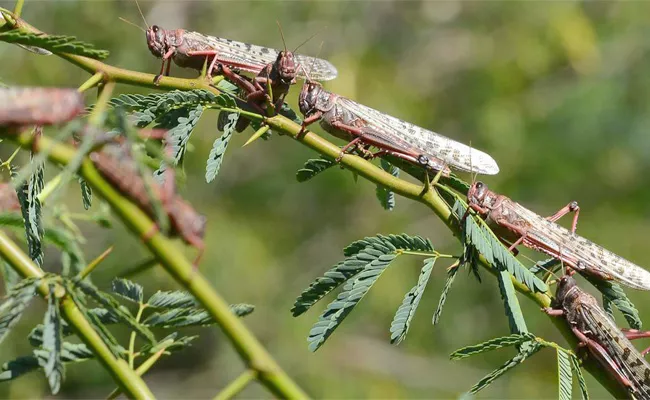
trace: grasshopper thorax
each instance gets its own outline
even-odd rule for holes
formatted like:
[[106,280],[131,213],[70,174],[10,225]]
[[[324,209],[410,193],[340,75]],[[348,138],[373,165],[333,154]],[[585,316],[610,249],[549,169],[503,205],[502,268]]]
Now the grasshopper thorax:
[[156,25],[151,25],[145,32],[147,40],[147,44],[149,49],[153,55],[159,58],[163,57],[167,50],[168,45],[166,39],[166,33],[165,29],[161,28]]
[[320,83],[308,79],[304,84],[299,95],[299,107],[302,114],[307,117],[318,111],[325,112],[329,111],[334,107],[335,103],[330,93],[324,89]]
[[287,51],[280,51],[275,62],[275,67],[277,71],[281,81],[285,84],[291,84],[294,80],[296,76],[297,72],[297,68],[293,52]]

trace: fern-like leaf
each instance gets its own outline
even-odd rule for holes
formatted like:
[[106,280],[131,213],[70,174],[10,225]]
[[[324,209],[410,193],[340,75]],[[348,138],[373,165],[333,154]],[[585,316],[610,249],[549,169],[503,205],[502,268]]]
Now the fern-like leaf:
[[482,379],[470,389],[469,394],[475,394],[486,387],[511,369],[522,363],[524,361],[529,357],[541,349],[542,347],[539,343],[535,342],[525,350],[523,350],[510,360],[505,363],[500,367],[493,371]]
[[[150,314],[143,322],[149,327],[176,328],[195,326],[208,326],[216,323],[210,314],[205,310],[198,308],[174,308],[163,312]],[[254,311],[254,306],[247,304],[236,304],[230,306],[230,310],[239,317],[243,317],[250,314]]]
[[368,237],[354,242],[344,249],[345,260],[341,261],[321,277],[316,279],[296,300],[291,311],[294,317],[300,315],[333,290],[357,274],[379,256],[389,254],[397,254],[397,250],[407,250],[429,252],[433,252],[433,247],[429,240],[418,236],[401,235],[396,235]]
[[[381,185],[377,185],[376,190],[376,196],[380,203],[382,207],[386,210],[390,211],[394,209],[396,201],[395,198],[395,194],[389,189]],[[381,168],[396,177],[399,177],[399,169],[391,164],[387,161],[382,159],[380,163]]]
[[332,161],[320,158],[322,159],[310,159],[306,161],[302,168],[298,170],[296,174],[296,178],[298,182],[305,182],[313,178],[317,175],[323,172],[336,164]]
[[572,368],[570,358],[571,356],[564,350],[560,348],[557,348],[558,376],[559,384],[559,400],[572,400]]
[[315,351],[319,348],[349,314],[370,289],[396,256],[395,254],[381,254],[376,257],[358,274],[354,280],[347,283],[344,288],[342,293],[338,296],[336,300],[330,303],[324,313],[319,317],[319,321],[315,324],[310,331],[308,340],[310,350]]
[[92,191],[90,187],[87,183],[84,178],[80,177],[78,177],[78,183],[79,181],[82,197],[83,206],[85,210],[89,210],[91,208],[92,204]]
[[440,299],[432,320],[432,324],[435,325],[439,322],[440,317],[445,303],[450,289],[455,279],[456,275],[460,269],[460,266],[458,266],[450,269],[447,274],[447,278],[441,294]]
[[417,283],[405,296],[402,304],[397,311],[392,321],[390,330],[391,334],[391,344],[398,344],[402,342],[406,336],[410,327],[410,324],[424,292],[437,258],[430,258],[426,260],[421,272]]
[[147,306],[154,308],[189,308],[194,306],[197,304],[195,299],[190,293],[182,291],[158,291],[151,296],[147,301]]
[[55,294],[55,285],[49,285],[48,306],[44,319],[43,342],[43,349],[46,351],[47,355],[43,368],[51,390],[52,394],[57,394],[64,376],[64,366],[61,359],[62,345],[62,337],[61,318],[59,308],[59,301]]
[[0,306],[0,344],[13,327],[20,319],[24,310],[25,310],[34,296],[38,280],[24,280],[14,286],[12,290],[8,294],[5,301]]
[[223,133],[219,138],[215,140],[207,161],[205,178],[207,183],[211,182],[215,179],[219,172],[224,158],[224,156],[229,144],[240,116],[240,113],[226,113],[224,119],[225,119],[224,124],[222,127]]
[[624,316],[631,329],[642,329],[642,321],[638,311],[619,284],[614,282],[595,279],[585,274],[586,279],[601,292],[603,300],[603,307],[613,319],[614,318],[613,314],[612,305],[616,307]]
[[515,346],[522,344],[526,342],[530,342],[534,340],[535,336],[529,333],[524,334],[513,334],[506,336],[495,338],[479,344],[464,347],[453,352],[449,357],[453,360],[457,360],[477,354],[502,348],[504,347]]
[[0,41],[22,45],[36,47],[50,51],[54,53],[64,53],[78,55],[98,59],[106,59],[110,53],[106,50],[102,50],[96,49],[93,45],[77,40],[75,36],[53,35],[37,34],[25,32],[18,30],[12,30],[6,32],[0,33]]
[[140,304],[143,302],[143,288],[142,286],[131,281],[123,278],[117,278],[112,281],[112,291],[117,295],[127,300]]
[[[483,220],[470,215],[466,215],[464,228],[466,237],[465,243],[473,247],[477,252],[485,257],[488,262],[498,270],[506,270],[519,282],[527,286],[531,291],[542,293],[548,291],[548,285],[532,273],[518,260],[514,256],[498,239]],[[459,219],[465,214],[466,206],[458,200],[453,209]]]
[[589,400],[589,394],[587,388],[586,382],[582,373],[580,363],[577,357],[572,353],[570,359],[573,372],[575,372],[578,381],[581,394],[582,400]]

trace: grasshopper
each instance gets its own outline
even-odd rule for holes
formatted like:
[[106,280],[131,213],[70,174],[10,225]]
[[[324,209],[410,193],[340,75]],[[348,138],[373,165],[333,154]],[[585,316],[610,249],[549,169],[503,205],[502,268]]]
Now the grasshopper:
[[[613,280],[635,289],[650,290],[650,272],[632,263],[575,233],[579,212],[578,202],[571,202],[549,218],[544,218],[506,197],[490,191],[483,182],[475,182],[468,191],[468,202],[470,207],[484,217],[499,236],[511,243],[510,251],[520,244],[544,253],[560,260],[574,270],[606,280]],[[574,216],[571,231],[555,223],[558,219],[570,212],[574,212]]]
[[644,399],[650,399],[650,365],[632,344],[629,339],[649,336],[650,332],[641,332],[633,330],[621,331],[607,313],[599,306],[598,302],[594,297],[580,289],[572,277],[565,275],[559,279],[553,308],[543,309],[547,314],[557,316],[564,316],[582,346],[586,346],[592,356],[602,364],[607,370],[625,389],[629,393],[631,398]]
[[372,156],[389,154],[417,165],[449,175],[449,166],[458,170],[492,175],[500,172],[497,163],[489,155],[436,133],[409,123],[325,90],[321,84],[308,79],[303,86],[299,96],[299,108],[305,118],[303,122],[303,130],[312,123],[320,120],[321,127],[329,133],[350,142],[342,150],[340,158],[346,151],[359,145],[371,145],[381,150]]
[[[156,84],[163,75],[168,77],[171,67],[171,61],[183,68],[191,68],[202,72],[205,62],[209,64],[206,73],[209,82],[214,71],[219,71],[231,77],[235,76],[232,68],[257,74],[261,73],[268,65],[280,60],[286,60],[286,71],[278,70],[280,72],[288,72],[306,78],[294,67],[290,68],[289,63],[306,64],[311,64],[315,67],[311,75],[318,80],[330,80],[336,78],[338,73],[336,68],[328,61],[307,56],[300,55],[274,49],[203,34],[182,29],[167,30],[156,25],[151,26],[147,24],[146,35],[148,48],[153,55],[162,59],[161,71],[155,79]],[[255,87],[255,91],[259,91],[260,87]]]
[[[103,147],[101,151],[91,153],[90,157],[96,167],[103,176],[151,217],[155,219],[155,211],[152,202],[147,193],[144,178],[139,175],[135,161],[130,157],[126,144],[110,144]],[[160,198],[164,210],[167,214],[171,224],[172,234],[180,236],[185,242],[199,250],[193,265],[197,266],[204,251],[204,244],[203,239],[205,232],[206,218],[195,211],[192,206],[175,193],[173,171],[169,167],[166,171],[167,175],[162,186],[152,181],[150,184],[156,196]],[[147,234],[145,239],[151,235]]]
[[85,111],[82,94],[73,89],[26,87],[19,88],[0,88],[0,126],[11,126],[16,127],[30,125],[54,125],[70,121]]

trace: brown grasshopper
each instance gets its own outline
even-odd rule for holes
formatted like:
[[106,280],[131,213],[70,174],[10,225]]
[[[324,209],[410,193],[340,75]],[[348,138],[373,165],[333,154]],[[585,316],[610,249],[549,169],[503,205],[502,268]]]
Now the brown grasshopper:
[[[171,61],[183,68],[190,68],[202,71],[206,62],[208,66],[205,77],[210,81],[214,71],[223,72],[233,77],[231,68],[258,74],[275,61],[287,57],[287,53],[274,49],[255,45],[181,29],[167,30],[155,25],[149,27],[145,20],[147,27],[145,32],[149,49],[154,56],[162,59],[160,74],[156,78],[154,82],[158,82],[163,75],[168,76],[171,68]],[[307,56],[292,54],[293,62],[300,64],[314,64],[313,77],[318,80],[330,80],[336,78],[338,73],[335,67],[327,61]],[[257,92],[260,87],[255,87]]]
[[7,212],[20,211],[21,207],[15,190],[12,184],[8,183],[4,183],[0,182],[0,212]]
[[29,87],[19,87],[15,88],[0,88],[0,126],[19,127],[33,125],[54,125],[70,121],[83,113],[85,108],[82,94],[73,89]]
[[[497,234],[512,244],[510,250],[514,249],[519,244],[544,253],[560,260],[574,270],[589,274],[603,280],[614,280],[624,285],[637,289],[650,290],[650,272],[632,263],[575,233],[579,212],[578,202],[572,202],[550,217],[544,218],[506,197],[490,191],[483,182],[475,182],[468,191],[468,200],[469,206],[483,216]],[[575,212],[571,231],[555,223],[558,219],[570,212]]]
[[[147,192],[144,179],[139,173],[135,162],[128,153],[127,145],[110,144],[103,147],[101,151],[91,153],[90,157],[96,167],[103,176],[151,217],[155,219],[155,211],[154,206]],[[191,205],[175,192],[173,170],[169,167],[166,171],[165,182],[161,185],[151,181],[150,186],[161,201],[163,209],[167,214],[171,224],[171,233],[179,236],[188,244],[198,249],[198,254],[193,264],[197,266],[204,251],[204,244],[203,239],[205,232],[206,218],[195,211]],[[145,240],[155,232],[145,235]]]
[[416,165],[420,165],[435,171],[442,171],[444,175],[449,175],[449,166],[458,170],[488,174],[495,174],[499,172],[497,164],[489,155],[436,133],[414,125],[371,108],[339,95],[327,91],[317,82],[308,79],[303,86],[299,98],[299,107],[305,118],[303,122],[303,130],[309,125],[320,120],[321,126],[326,132],[350,142],[342,149],[341,156],[347,150],[358,145],[369,145],[379,148],[380,152],[374,155],[389,154]]
[[650,399],[650,365],[641,353],[631,344],[630,339],[650,336],[650,332],[642,332],[634,330],[622,331],[605,311],[599,306],[598,302],[594,297],[580,289],[572,277],[565,275],[559,279],[553,307],[544,309],[547,314],[557,316],[564,316],[580,342],[580,346],[586,346],[592,356],[601,363],[614,378],[622,385],[632,398],[645,399]]

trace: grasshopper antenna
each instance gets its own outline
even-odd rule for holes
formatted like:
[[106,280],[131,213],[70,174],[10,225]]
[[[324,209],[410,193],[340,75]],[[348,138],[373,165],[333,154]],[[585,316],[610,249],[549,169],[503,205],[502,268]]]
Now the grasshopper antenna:
[[285,39],[283,32],[283,30],[279,21],[276,20],[283,43],[284,47],[284,52],[287,53],[287,47]]
[[297,46],[292,52],[294,53],[301,47],[307,43],[312,39],[327,29],[327,27],[324,27],[323,29],[313,34],[308,38]]
[[145,29],[144,29],[138,25],[124,18],[120,17],[118,17],[118,19],[141,30],[141,31],[146,33]]
[[137,0],[135,0],[136,5],[142,18],[144,22],[146,27],[149,28],[149,26],[147,22],[141,9]]

